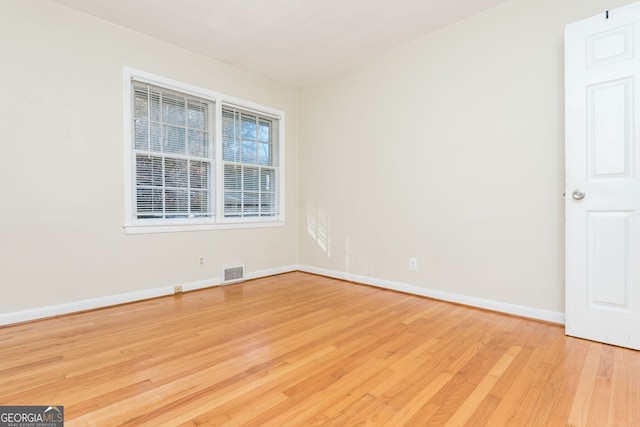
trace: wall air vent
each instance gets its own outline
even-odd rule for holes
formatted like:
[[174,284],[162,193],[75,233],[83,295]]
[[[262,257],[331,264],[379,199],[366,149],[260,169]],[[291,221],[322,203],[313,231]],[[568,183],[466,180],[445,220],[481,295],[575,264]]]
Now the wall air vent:
[[225,284],[237,282],[244,280],[244,266],[236,266],[232,267],[224,268],[223,273],[223,279],[222,283]]

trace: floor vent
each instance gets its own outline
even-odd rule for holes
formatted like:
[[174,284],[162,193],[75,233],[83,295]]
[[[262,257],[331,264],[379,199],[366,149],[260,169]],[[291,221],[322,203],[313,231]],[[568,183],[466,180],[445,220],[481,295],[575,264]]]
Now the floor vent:
[[223,272],[223,279],[222,283],[224,284],[237,282],[244,280],[244,266],[237,266],[233,267],[225,268]]

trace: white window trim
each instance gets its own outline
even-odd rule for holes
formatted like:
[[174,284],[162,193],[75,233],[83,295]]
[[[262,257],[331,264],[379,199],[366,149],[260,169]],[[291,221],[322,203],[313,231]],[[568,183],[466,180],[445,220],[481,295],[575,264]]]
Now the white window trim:
[[[136,234],[209,230],[272,227],[285,226],[285,115],[283,111],[219,93],[150,73],[123,66],[123,113],[124,187],[125,207],[123,228],[126,234]],[[216,219],[183,219],[174,221],[168,220],[138,220],[134,219],[135,194],[133,190],[134,169],[133,154],[132,109],[132,92],[131,87],[133,79],[202,98],[210,99],[215,102],[215,157],[214,161],[216,174],[214,191],[216,207]],[[221,117],[223,104],[230,105],[272,116],[279,120],[278,161],[278,175],[279,187],[278,191],[279,213],[274,219],[256,218],[224,218],[223,177],[222,158],[222,132]]]

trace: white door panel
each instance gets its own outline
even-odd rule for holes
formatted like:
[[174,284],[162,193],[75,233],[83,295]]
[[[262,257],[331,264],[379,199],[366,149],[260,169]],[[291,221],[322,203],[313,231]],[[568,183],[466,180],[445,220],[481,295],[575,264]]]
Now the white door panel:
[[639,129],[640,79],[640,3],[636,3],[581,21],[567,26],[565,34],[566,182],[566,334],[632,348],[640,349],[640,182],[637,177],[640,160]]

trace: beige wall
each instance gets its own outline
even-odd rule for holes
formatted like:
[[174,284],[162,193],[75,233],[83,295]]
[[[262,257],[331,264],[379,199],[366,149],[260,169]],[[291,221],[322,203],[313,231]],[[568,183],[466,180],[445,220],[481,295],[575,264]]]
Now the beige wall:
[[[300,91],[43,0],[3,0],[0,15],[1,88],[0,133],[0,191],[3,199],[0,214],[0,281],[6,296],[0,299],[0,314],[218,278],[222,265],[245,263],[249,273],[296,265],[406,284],[433,290],[562,312],[564,304],[563,213],[563,25],[630,2],[625,0],[515,0],[376,57],[357,68]],[[140,235],[123,234],[122,69],[124,65],[286,111],[287,119],[287,227]],[[408,257],[418,258],[418,272],[408,272]],[[205,255],[207,266],[197,267],[197,258]]]
[[[211,279],[220,277],[222,265],[244,263],[248,273],[295,265],[297,261],[297,178],[296,173],[297,95],[296,90],[151,38],[42,0],[3,0],[0,6],[0,95],[2,99],[0,110],[0,192],[2,196],[0,215],[1,256],[0,281],[4,293],[0,301],[0,314]],[[285,111],[287,121],[286,144],[287,226],[273,228],[137,235],[124,235],[122,77],[124,65]],[[198,267],[197,262],[200,255],[206,257],[206,266]]]
[[[630,1],[568,0],[514,0],[379,56],[357,68],[300,92],[300,119],[299,126],[301,186],[300,263],[324,270],[402,283],[449,293],[560,312],[564,312],[564,257],[563,26]],[[418,272],[408,272],[408,257],[417,257]]]

